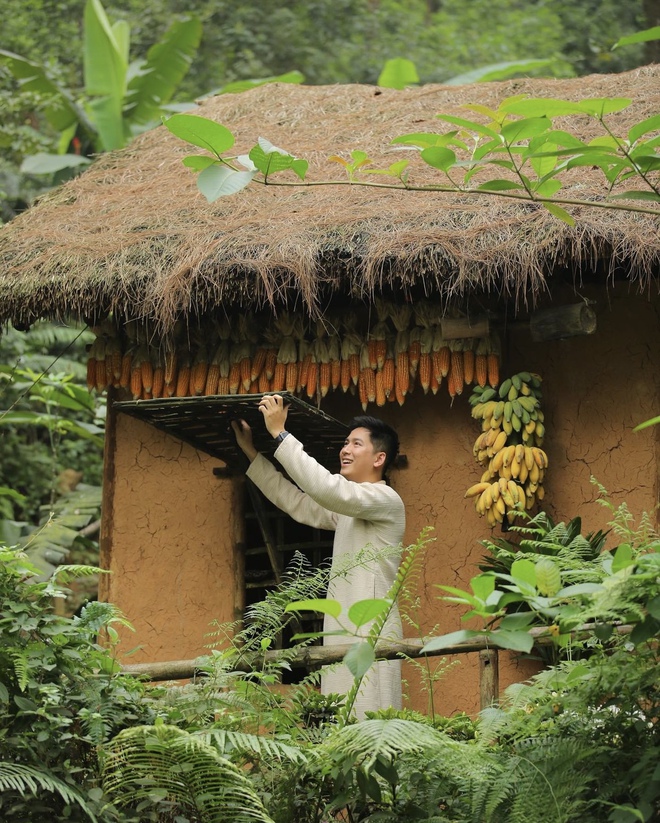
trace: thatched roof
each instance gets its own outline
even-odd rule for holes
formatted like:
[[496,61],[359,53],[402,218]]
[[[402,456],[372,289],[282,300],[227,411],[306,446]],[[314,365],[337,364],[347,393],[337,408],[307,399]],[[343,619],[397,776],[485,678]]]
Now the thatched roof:
[[[489,197],[330,186],[306,189],[251,186],[239,194],[208,204],[197,190],[194,174],[180,164],[183,157],[195,151],[161,127],[140,136],[126,149],[103,156],[82,174],[0,230],[0,322],[28,323],[41,316],[93,316],[102,310],[152,320],[164,331],[181,315],[194,315],[222,305],[228,311],[287,303],[317,309],[334,295],[368,296],[380,290],[435,293],[442,300],[475,292],[512,296],[519,305],[534,301],[558,266],[572,272],[593,270],[605,260],[605,275],[618,268],[645,289],[657,277],[660,263],[660,217],[579,207],[571,209],[578,222],[573,229],[537,205]],[[447,130],[434,114],[441,112],[467,116],[463,104],[476,103],[494,107],[514,93],[578,100],[590,97],[631,97],[634,105],[608,119],[616,132],[625,134],[631,124],[660,112],[660,66],[649,66],[622,75],[600,75],[568,80],[519,80],[457,87],[431,86],[398,91],[355,85],[322,87],[266,86],[238,95],[226,95],[203,101],[198,111],[228,126],[236,135],[236,153],[247,152],[260,136],[310,162],[309,180],[340,179],[341,167],[328,161],[328,156],[363,148],[381,167],[403,157],[390,141],[400,133]],[[590,169],[575,169],[566,195],[585,199],[601,197],[603,190],[600,174]],[[585,140],[595,133],[592,119],[576,116],[564,126]],[[412,181],[429,182],[435,172],[414,159]]]

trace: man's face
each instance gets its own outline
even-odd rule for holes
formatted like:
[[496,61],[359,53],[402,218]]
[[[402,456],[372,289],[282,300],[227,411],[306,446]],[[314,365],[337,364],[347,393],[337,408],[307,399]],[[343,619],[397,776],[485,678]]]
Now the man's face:
[[371,436],[368,429],[360,427],[352,430],[348,436],[340,452],[340,474],[347,479],[356,482],[371,482],[381,479],[382,474],[381,470],[384,460],[384,452],[375,450],[371,440]]

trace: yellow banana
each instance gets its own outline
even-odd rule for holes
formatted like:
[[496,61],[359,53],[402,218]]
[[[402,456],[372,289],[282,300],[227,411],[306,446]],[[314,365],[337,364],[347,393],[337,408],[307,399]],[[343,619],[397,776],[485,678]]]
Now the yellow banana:
[[518,479],[520,483],[524,484],[528,477],[528,470],[525,461],[522,461],[520,464]]
[[506,448],[502,463],[503,467],[509,467],[515,455],[515,445],[511,445]]
[[525,425],[524,429],[526,433],[530,434],[534,433],[536,426],[536,421],[534,420],[530,420],[530,422]]
[[527,470],[530,471],[535,464],[534,456],[530,447],[524,447],[524,458]]
[[518,463],[522,462],[524,458],[525,452],[524,446],[521,444],[517,444],[515,447],[515,459]]
[[492,459],[489,467],[492,473],[495,474],[500,470],[504,458],[505,450],[501,449],[495,454]]
[[499,513],[503,516],[506,512],[506,507],[504,498],[500,495],[496,501],[496,508]]
[[498,482],[494,482],[490,485],[491,493],[491,499],[493,503],[497,502],[500,497],[500,488]]
[[475,496],[482,493],[490,484],[482,481],[473,485],[466,491],[465,496],[466,498]]
[[544,491],[544,487],[541,485],[539,485],[536,494],[538,500],[540,501],[544,499],[545,492]]
[[482,475],[480,482],[483,483],[490,483],[492,480],[493,475],[488,468],[487,468]]
[[529,472],[528,478],[530,482],[537,483],[539,482],[540,471],[539,467],[535,461],[532,467]]
[[493,452],[496,453],[503,449],[506,443],[507,435],[505,431],[500,431],[494,440],[493,445]]
[[513,479],[519,478],[521,464],[514,458],[511,462],[510,466],[511,470],[511,475]]
[[506,478],[500,477],[498,481],[498,484],[500,488],[500,497],[508,493],[508,482]]

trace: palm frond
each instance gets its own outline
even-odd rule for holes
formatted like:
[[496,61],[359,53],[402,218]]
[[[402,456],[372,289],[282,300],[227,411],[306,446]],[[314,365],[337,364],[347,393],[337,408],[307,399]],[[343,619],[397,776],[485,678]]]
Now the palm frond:
[[154,726],[142,726],[125,729],[106,745],[104,751],[102,775],[104,788],[110,798],[120,806],[131,806],[145,800],[165,804],[171,813],[181,813],[196,823],[273,823],[245,774],[202,740],[176,727],[159,724]]
[[27,794],[37,797],[40,790],[57,794],[68,804],[77,804],[91,821],[96,821],[96,817],[86,804],[84,798],[75,790],[61,780],[48,773],[26,764],[13,763],[6,761],[0,761],[0,792],[17,792],[23,796]]

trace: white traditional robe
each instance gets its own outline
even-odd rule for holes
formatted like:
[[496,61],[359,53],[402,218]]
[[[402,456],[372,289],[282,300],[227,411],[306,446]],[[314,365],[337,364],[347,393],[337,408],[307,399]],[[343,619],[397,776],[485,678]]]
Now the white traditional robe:
[[[295,484],[291,483],[261,454],[250,465],[247,474],[268,499],[298,522],[334,532],[332,571],[345,566],[341,559],[367,548],[400,547],[405,529],[405,513],[403,503],[398,494],[383,481],[376,483],[357,483],[327,470],[305,452],[301,443],[290,433],[275,450],[275,456]],[[353,568],[347,576],[332,576],[327,596],[340,601],[344,618],[350,605],[359,600],[386,596],[396,576],[400,559],[399,551],[365,565]],[[382,661],[373,666],[364,679],[354,708],[359,719],[364,718],[364,711],[390,707],[401,708],[401,661]],[[348,692],[354,679],[347,667],[342,666],[322,676],[321,689],[323,694]],[[396,640],[402,637],[400,617],[395,607],[387,622],[384,637]],[[323,638],[325,644],[347,643],[347,637],[331,636]],[[325,615],[324,632],[339,628],[333,618]]]

